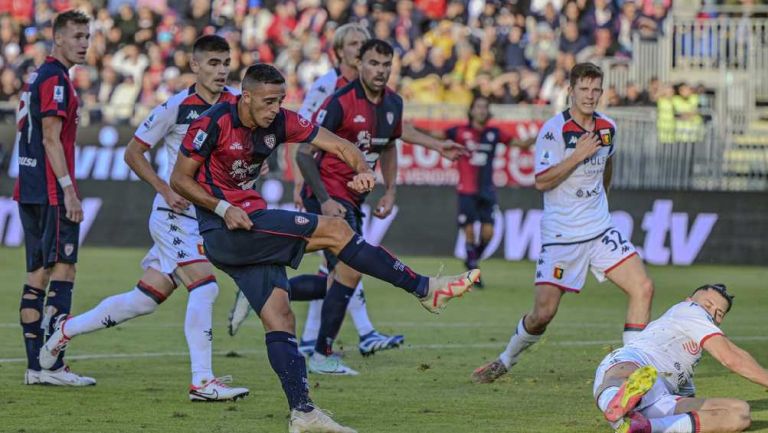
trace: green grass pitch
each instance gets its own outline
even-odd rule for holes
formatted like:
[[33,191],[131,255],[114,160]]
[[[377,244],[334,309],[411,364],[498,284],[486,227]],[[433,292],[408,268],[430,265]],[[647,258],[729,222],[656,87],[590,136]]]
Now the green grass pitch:
[[[486,290],[477,290],[451,303],[441,317],[428,314],[408,293],[367,278],[366,289],[370,313],[379,331],[405,333],[406,347],[363,359],[357,351],[357,337],[349,318],[345,323],[338,346],[345,350],[345,360],[362,374],[357,377],[325,377],[310,375],[311,395],[319,406],[332,411],[338,420],[363,432],[384,433],[514,432],[519,433],[610,432],[590,397],[595,368],[603,356],[620,342],[626,297],[610,283],[599,285],[591,278],[581,295],[567,294],[557,317],[541,343],[528,352],[508,376],[491,385],[474,385],[468,378],[474,368],[499,354],[520,317],[531,306],[533,264],[493,260],[482,263]],[[79,390],[23,385],[24,355],[18,317],[19,294],[24,276],[22,249],[0,249],[0,306],[0,432],[184,432],[286,432],[288,409],[278,381],[268,365],[263,340],[263,330],[253,315],[235,338],[226,335],[226,316],[234,296],[234,286],[226,276],[220,276],[221,293],[216,304],[214,322],[214,373],[234,375],[236,384],[249,387],[252,395],[236,403],[192,404],[187,399],[189,371],[183,327],[186,294],[182,288],[153,314],[110,329],[79,337],[70,344],[71,365],[74,370],[97,378],[98,386]],[[657,287],[654,318],[704,282],[725,282],[736,295],[734,308],[722,329],[763,364],[768,366],[768,272],[767,268],[699,265],[685,268],[649,268]],[[144,250],[84,248],[81,254],[72,312],[79,313],[95,305],[101,298],[132,288],[141,272],[138,265]],[[753,410],[753,431],[768,432],[768,391],[734,375],[705,355],[696,375],[699,396],[739,397],[750,402]],[[457,259],[410,258],[406,262],[421,273],[436,272],[443,262],[448,273],[462,270]],[[313,272],[318,263],[316,255],[306,257],[301,271]],[[294,307],[301,328],[307,306],[297,302]]]

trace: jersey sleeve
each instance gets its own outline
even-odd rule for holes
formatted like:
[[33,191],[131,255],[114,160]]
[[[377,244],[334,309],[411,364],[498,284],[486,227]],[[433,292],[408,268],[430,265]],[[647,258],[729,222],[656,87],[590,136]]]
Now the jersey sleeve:
[[175,124],[178,111],[178,106],[170,106],[166,103],[155,107],[149,115],[141,124],[134,133],[134,138],[147,147],[151,148],[158,144],[172,129]]
[[61,75],[57,74],[44,79],[38,86],[40,106],[40,118],[55,116],[66,120],[69,116],[67,109],[69,101],[69,90],[66,78]]
[[215,149],[217,145],[220,129],[217,122],[207,115],[204,115],[197,118],[190,126],[182,142],[180,149],[182,154],[195,160],[201,162],[208,158]]
[[285,114],[285,132],[286,142],[293,143],[308,143],[312,141],[319,131],[319,127],[305,118],[290,110],[284,110]]
[[341,126],[344,114],[343,109],[337,97],[333,97],[328,99],[324,105],[315,115],[315,123],[335,133]]
[[562,130],[553,119],[544,124],[537,137],[535,145],[535,175],[538,175],[548,170],[558,164],[563,160],[565,151],[565,144],[563,140]]
[[686,335],[697,343],[701,348],[705,341],[711,337],[718,335],[724,335],[721,329],[716,325],[711,317],[700,307],[694,304],[690,306],[685,318],[681,321],[683,330]]

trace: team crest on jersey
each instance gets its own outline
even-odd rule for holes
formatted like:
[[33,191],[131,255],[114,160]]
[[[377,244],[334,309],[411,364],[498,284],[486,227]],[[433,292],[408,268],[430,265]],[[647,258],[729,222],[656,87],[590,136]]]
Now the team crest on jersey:
[[296,216],[295,217],[295,223],[298,225],[305,225],[309,223],[309,219],[307,217],[299,215],[298,215]]
[[387,122],[391,125],[393,124],[394,120],[394,113],[390,112],[387,112],[386,115]]
[[305,118],[301,116],[299,116],[299,118],[298,122],[301,127],[306,128],[310,126],[310,121]]
[[327,110],[323,109],[317,113],[317,115],[316,119],[318,124],[322,124],[322,123],[325,118],[327,114]]
[[199,150],[202,146],[206,139],[208,134],[205,131],[199,130],[196,134],[193,140],[193,144],[195,148],[195,149]]
[[264,137],[264,142],[266,146],[270,149],[274,148],[276,144],[276,138],[274,134],[270,134]]
[[64,101],[64,87],[62,86],[54,86],[54,89],[53,100],[60,103]]
[[555,266],[553,274],[553,277],[559,280],[562,280],[564,274],[564,270],[563,268],[559,266]]
[[64,253],[66,256],[70,256],[74,251],[74,244],[70,243],[66,243],[64,247]]
[[602,145],[607,146],[608,146],[612,144],[612,140],[611,136],[610,131],[609,129],[601,129],[599,132],[601,140]]

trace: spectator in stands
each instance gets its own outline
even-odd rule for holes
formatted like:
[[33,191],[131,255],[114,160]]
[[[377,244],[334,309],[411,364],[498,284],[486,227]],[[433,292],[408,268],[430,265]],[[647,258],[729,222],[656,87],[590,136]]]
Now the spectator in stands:
[[140,90],[139,84],[134,81],[133,75],[127,75],[121,83],[117,85],[111,96],[108,104],[103,108],[104,120],[110,123],[118,125],[129,125],[134,113],[134,109]]
[[687,142],[687,143],[699,141],[703,131],[703,121],[699,109],[699,97],[687,83],[681,83],[676,86],[675,96],[672,98],[675,120],[675,137],[678,142]]
[[570,21],[565,24],[560,40],[559,49],[562,52],[566,52],[576,54],[588,46],[590,45],[587,37],[581,34],[577,22]]
[[633,82],[628,82],[626,87],[625,96],[621,101],[621,105],[626,106],[642,106],[649,105],[650,103],[647,91],[641,90],[637,84]]
[[668,144],[675,142],[675,124],[676,122],[673,101],[675,94],[675,90],[671,85],[665,84],[659,84],[659,89],[657,93],[657,127],[658,139],[660,143]]
[[527,63],[525,55],[525,44],[523,40],[523,28],[514,25],[509,32],[503,47],[503,59],[502,63],[505,71],[509,71],[520,68],[527,67]]
[[126,45],[115,53],[112,58],[111,67],[124,76],[130,76],[134,83],[140,83],[144,73],[149,64],[149,59],[145,54],[141,53],[139,47],[132,43]]

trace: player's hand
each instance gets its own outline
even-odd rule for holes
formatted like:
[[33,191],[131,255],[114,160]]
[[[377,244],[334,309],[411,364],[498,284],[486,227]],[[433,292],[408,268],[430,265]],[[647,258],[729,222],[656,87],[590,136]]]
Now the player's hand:
[[173,211],[178,213],[182,213],[188,209],[190,205],[188,201],[181,196],[175,192],[169,187],[167,187],[160,193],[163,198]]
[[358,193],[366,193],[371,191],[375,186],[375,177],[372,171],[367,172],[359,173],[355,175],[352,181],[347,183],[347,187]]
[[395,202],[395,194],[391,189],[381,197],[373,213],[375,217],[383,219],[390,215],[393,209]]
[[83,214],[81,202],[78,197],[73,187],[70,186],[64,189],[64,202],[66,213],[66,217],[71,221],[75,223],[80,223],[83,219]]
[[294,182],[293,195],[293,202],[295,207],[297,211],[304,211],[303,200],[301,196],[301,191],[303,188],[303,182],[298,181]]
[[595,153],[601,148],[601,141],[597,134],[592,133],[594,132],[588,132],[590,133],[583,134],[578,140],[575,146],[574,153],[579,159],[586,159],[590,157]]
[[342,204],[330,198],[321,204],[321,211],[323,215],[331,217],[344,217],[347,211],[345,207]]
[[439,153],[444,157],[452,161],[456,160],[462,156],[467,156],[471,153],[467,148],[452,140],[445,140],[442,146],[439,150]]
[[249,230],[253,227],[253,223],[248,216],[248,214],[242,209],[238,207],[233,205],[228,208],[225,213],[224,220],[228,229],[231,230],[243,229],[244,230]]

